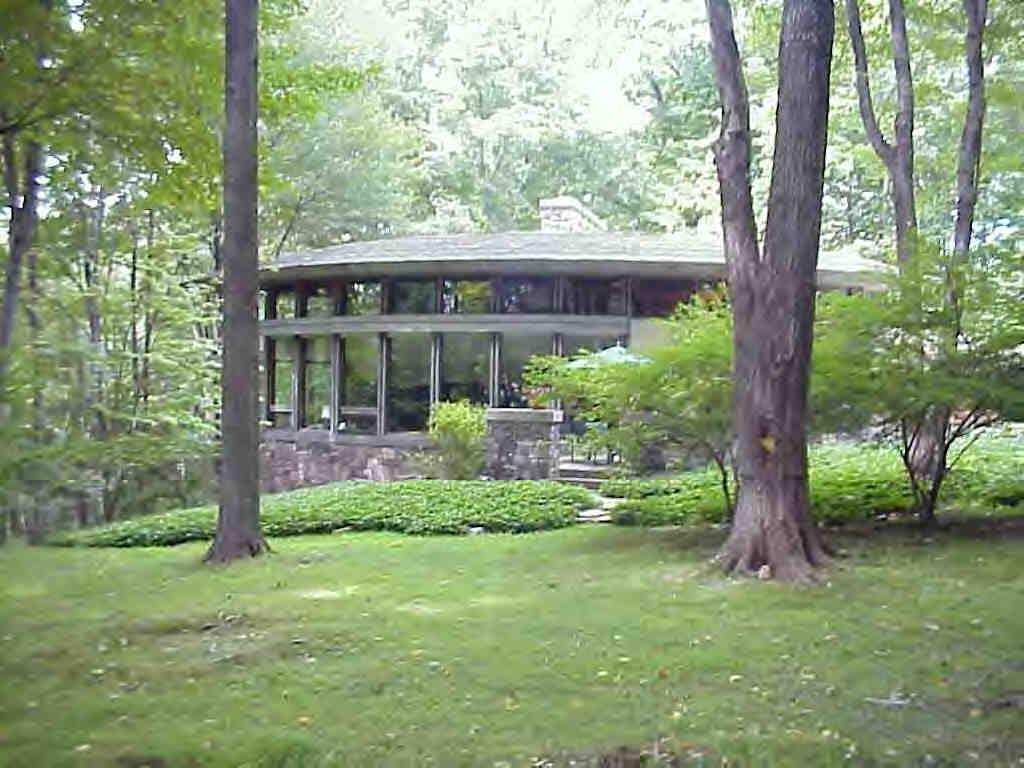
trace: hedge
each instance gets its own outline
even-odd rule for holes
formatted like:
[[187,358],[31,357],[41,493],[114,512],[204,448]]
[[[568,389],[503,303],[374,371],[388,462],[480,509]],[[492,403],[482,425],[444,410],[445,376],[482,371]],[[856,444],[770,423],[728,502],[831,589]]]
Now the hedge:
[[[575,524],[577,512],[595,503],[588,490],[547,481],[467,481],[413,480],[391,483],[347,482],[267,496],[262,499],[261,519],[265,536],[274,537],[331,532],[340,529],[397,531],[412,534],[465,534],[476,528],[489,532],[524,532],[563,527]],[[119,547],[166,546],[214,537],[217,507],[208,506],[145,516],[91,529],[63,533],[49,543],[62,546]]]
[[[810,451],[810,483],[812,512],[819,521],[835,524],[887,513],[907,512],[912,508],[912,498],[903,466],[895,450],[881,446],[837,444],[816,446]],[[670,478],[649,480],[608,480],[600,487],[603,494],[624,499],[612,512],[613,521],[619,524],[648,526],[719,522],[725,518],[718,473],[712,470],[699,470]],[[1024,441],[1019,438],[988,438],[971,447],[950,473],[943,487],[942,498],[948,503],[995,505],[1014,505],[1024,501]]]

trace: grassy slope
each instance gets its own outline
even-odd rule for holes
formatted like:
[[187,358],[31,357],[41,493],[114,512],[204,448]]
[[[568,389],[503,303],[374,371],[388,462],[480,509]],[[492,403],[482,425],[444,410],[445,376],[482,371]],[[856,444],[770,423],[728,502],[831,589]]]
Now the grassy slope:
[[[278,540],[272,557],[219,570],[199,565],[203,544],[160,550],[66,550],[12,546],[0,552],[0,760],[3,766],[112,765],[235,765],[528,765],[531,757],[591,754],[621,745],[640,746],[666,734],[675,751],[703,750],[710,765],[726,754],[734,765],[851,765],[935,765],[1008,765],[1024,753],[1022,711],[985,705],[1024,686],[1024,582],[1020,540],[922,540],[915,534],[893,534],[867,543],[848,532],[835,541],[851,553],[823,588],[798,590],[769,583],[724,581],[704,569],[718,533],[586,527],[539,534],[430,539],[363,533]],[[913,699],[912,706],[893,707],[867,702],[898,692]]]

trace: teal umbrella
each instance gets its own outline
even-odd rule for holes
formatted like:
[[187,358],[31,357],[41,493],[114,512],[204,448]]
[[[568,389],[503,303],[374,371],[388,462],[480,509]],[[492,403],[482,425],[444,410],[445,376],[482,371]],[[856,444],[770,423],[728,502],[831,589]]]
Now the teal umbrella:
[[649,358],[631,352],[621,345],[616,345],[590,354],[572,361],[566,366],[573,369],[596,368],[610,365],[631,364],[645,364],[650,362]]

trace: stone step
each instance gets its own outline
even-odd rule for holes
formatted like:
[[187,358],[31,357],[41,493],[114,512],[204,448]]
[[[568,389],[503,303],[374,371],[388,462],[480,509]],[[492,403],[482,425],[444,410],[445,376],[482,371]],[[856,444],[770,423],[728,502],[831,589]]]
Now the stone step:
[[557,479],[562,483],[580,486],[592,490],[597,490],[605,480],[603,478],[579,476],[561,476]]
[[582,523],[610,523],[612,520],[610,515],[606,509],[589,509],[578,512],[577,522]]
[[612,468],[607,465],[579,462],[575,462],[563,460],[559,464],[559,470],[561,475],[576,477],[588,477],[606,479],[610,477]]

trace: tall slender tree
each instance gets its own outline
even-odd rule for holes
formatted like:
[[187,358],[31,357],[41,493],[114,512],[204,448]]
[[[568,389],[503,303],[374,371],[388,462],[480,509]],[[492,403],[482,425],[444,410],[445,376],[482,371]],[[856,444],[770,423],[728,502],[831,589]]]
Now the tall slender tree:
[[223,250],[224,316],[222,374],[222,453],[220,471],[220,503],[216,537],[205,557],[208,562],[223,562],[259,555],[267,549],[259,523],[258,402],[256,388],[258,364],[258,331],[256,311],[258,285],[257,188],[258,154],[257,140],[258,0],[226,0],[225,110],[226,124],[223,146],[224,231]]
[[892,141],[887,139],[878,123],[872,98],[866,49],[864,41],[858,0],[846,0],[847,19],[856,73],[856,87],[859,109],[869,143],[885,167],[890,180],[895,223],[897,259],[902,266],[912,258],[917,236],[917,213],[915,192],[914,141],[915,107],[913,81],[905,12],[903,0],[889,0],[889,14],[893,72],[896,86],[897,106],[893,124]]
[[[890,37],[897,97],[892,144],[883,137],[873,105],[859,0],[845,0],[849,32],[855,62],[858,103],[867,139],[885,166],[892,186],[892,197],[895,216],[897,261],[903,271],[914,257],[917,239],[916,182],[914,167],[914,93],[904,0],[889,0]],[[967,104],[957,157],[955,213],[951,253],[946,267],[947,301],[954,324],[949,337],[954,344],[960,341],[961,311],[959,297],[958,275],[968,260],[979,188],[982,139],[985,108],[985,86],[983,39],[986,24],[988,0],[963,0],[965,23],[965,56],[968,78]],[[907,445],[909,466],[912,476],[940,478],[946,473],[946,444],[951,432],[949,407],[927,406],[917,419],[903,423],[901,428]],[[919,509],[923,523],[934,522],[934,503]]]
[[759,242],[750,182],[751,144],[748,94],[728,0],[706,0],[716,81],[722,106],[722,127],[714,149],[720,188],[724,245],[728,265],[734,317],[734,390],[733,413],[739,487],[732,530],[717,558],[726,570],[800,582],[814,579],[814,570],[828,558],[819,532],[809,513],[806,434],[808,385],[816,286],[815,279],[819,245],[834,14],[831,0],[784,0],[779,48],[779,78],[774,157],[763,246]]

